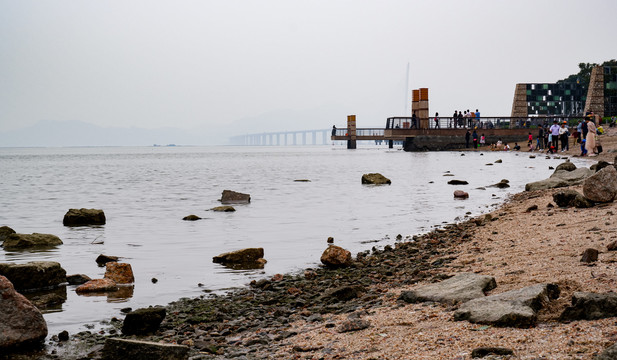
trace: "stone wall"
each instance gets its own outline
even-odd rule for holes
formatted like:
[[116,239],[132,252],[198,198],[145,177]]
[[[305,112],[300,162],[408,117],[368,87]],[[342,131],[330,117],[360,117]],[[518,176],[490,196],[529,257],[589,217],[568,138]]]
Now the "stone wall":
[[[439,151],[465,149],[466,144],[464,135],[462,136],[425,136],[407,137],[403,144],[403,149],[406,151]],[[506,135],[502,136],[486,136],[486,145],[478,149],[483,150],[490,150],[490,145],[496,143],[501,138],[503,143],[509,144],[511,148],[513,147],[515,142],[518,142],[522,149],[527,149],[527,136],[523,135]],[[534,136],[534,146],[535,144],[535,134]],[[472,143],[472,140],[470,140],[470,147]]]
[[592,70],[584,111],[586,113],[590,111],[599,116],[604,118],[604,68],[601,66],[595,66]]

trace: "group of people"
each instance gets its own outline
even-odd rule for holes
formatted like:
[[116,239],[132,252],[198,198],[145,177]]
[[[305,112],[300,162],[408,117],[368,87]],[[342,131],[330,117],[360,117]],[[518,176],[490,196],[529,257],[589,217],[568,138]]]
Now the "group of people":
[[[448,126],[450,128],[464,127],[471,128],[482,128],[482,123],[480,120],[480,113],[477,108],[475,112],[468,110],[464,111],[463,113],[459,110],[455,110],[453,116],[449,119]],[[438,117],[438,113],[436,113],[436,118]]]

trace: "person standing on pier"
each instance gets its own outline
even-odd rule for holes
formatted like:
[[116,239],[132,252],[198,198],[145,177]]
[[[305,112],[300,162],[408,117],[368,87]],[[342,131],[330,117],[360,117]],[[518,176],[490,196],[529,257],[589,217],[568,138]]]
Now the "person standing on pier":
[[332,134],[330,135],[335,136],[336,136],[336,130],[337,130],[335,125],[333,125],[332,130]]
[[457,112],[455,109],[452,119],[452,120],[454,128],[457,128],[457,123],[458,119]]
[[439,116],[438,112],[436,112],[434,120],[435,122],[435,129],[440,128],[439,120]]
[[417,130],[417,119],[415,111],[414,111],[412,115],[412,121],[411,128],[416,128]]
[[482,126],[480,118],[480,113],[478,109],[476,109],[475,116],[476,121],[479,127],[482,128]]

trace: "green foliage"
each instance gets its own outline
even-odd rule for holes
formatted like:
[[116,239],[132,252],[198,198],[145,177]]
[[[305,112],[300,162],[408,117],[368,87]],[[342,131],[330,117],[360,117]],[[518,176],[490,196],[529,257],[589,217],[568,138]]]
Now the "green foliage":
[[[557,81],[557,83],[572,83],[572,82],[580,84],[584,89],[587,89],[590,81],[591,72],[594,67],[600,65],[595,63],[578,63],[579,70],[580,71],[576,74],[569,75],[567,78]],[[601,66],[617,66],[617,60],[613,59],[612,60],[606,61],[601,64]]]

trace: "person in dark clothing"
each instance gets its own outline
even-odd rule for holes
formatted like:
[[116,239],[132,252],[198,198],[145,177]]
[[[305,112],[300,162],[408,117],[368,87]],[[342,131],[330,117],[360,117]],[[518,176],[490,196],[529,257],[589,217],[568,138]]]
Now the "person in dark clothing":
[[544,148],[544,130],[542,126],[539,126],[538,128],[537,147],[539,150],[543,150]]
[[467,130],[465,135],[466,147],[467,148],[469,148],[470,139],[471,135],[469,131],[470,130]]
[[587,133],[588,133],[588,129],[587,122],[583,122],[581,126],[582,135],[582,139],[586,139]]
[[474,130],[472,135],[473,143],[473,149],[477,149],[478,147],[478,135],[475,129]]
[[413,112],[412,117],[412,121],[411,128],[417,128],[417,118],[415,112]]
[[452,120],[454,128],[457,128],[457,124],[458,120],[457,111],[455,110],[453,115]]
[[460,127],[463,127],[464,126],[464,122],[463,115],[461,111],[458,111],[458,123]]
[[332,134],[330,135],[335,136],[336,136],[336,127],[337,126],[333,125],[332,130]]

